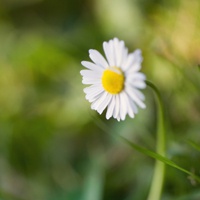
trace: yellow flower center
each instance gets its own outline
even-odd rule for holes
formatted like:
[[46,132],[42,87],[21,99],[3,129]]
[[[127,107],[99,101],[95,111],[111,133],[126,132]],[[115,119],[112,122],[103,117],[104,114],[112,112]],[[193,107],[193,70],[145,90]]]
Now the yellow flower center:
[[113,94],[117,94],[121,92],[123,90],[124,86],[124,76],[120,69],[116,67],[111,67],[107,69],[103,72],[102,79],[102,84],[105,90],[110,93]]

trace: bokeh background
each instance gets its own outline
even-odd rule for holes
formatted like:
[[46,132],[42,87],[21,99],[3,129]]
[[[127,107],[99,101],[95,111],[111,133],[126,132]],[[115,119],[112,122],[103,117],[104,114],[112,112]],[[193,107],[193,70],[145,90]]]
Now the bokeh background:
[[[122,141],[112,135],[120,134],[136,143],[149,149],[155,150],[156,107],[152,91],[148,88],[144,90],[147,108],[139,112],[133,120],[128,118],[123,122],[118,122],[112,119],[106,122],[104,115],[100,116],[94,111],[90,110],[90,104],[85,100],[83,90],[80,73],[82,60],[89,60],[88,50],[92,48],[102,52],[102,42],[117,37],[124,41],[131,52],[140,47],[144,58],[142,70],[146,75],[161,91],[165,107],[167,131],[167,156],[182,167],[200,176],[200,152],[187,143],[188,139],[200,144],[200,72],[199,68],[200,60],[200,0],[71,0],[0,0],[0,200],[145,200],[149,190],[154,164],[154,160],[130,148]],[[183,173],[171,167],[167,167],[162,200],[200,200],[199,184]],[[108,134],[101,126],[100,122],[106,124],[112,133]]]

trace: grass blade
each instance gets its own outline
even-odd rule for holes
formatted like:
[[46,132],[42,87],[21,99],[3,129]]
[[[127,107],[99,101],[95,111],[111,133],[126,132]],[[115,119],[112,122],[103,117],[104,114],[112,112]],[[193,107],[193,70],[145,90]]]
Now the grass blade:
[[189,175],[197,181],[200,182],[200,178],[199,177],[195,175],[191,172],[177,165],[177,164],[165,157],[152,151],[138,145],[130,141],[122,136],[119,137],[127,144],[131,147],[139,152],[149,156],[166,164],[183,172]]

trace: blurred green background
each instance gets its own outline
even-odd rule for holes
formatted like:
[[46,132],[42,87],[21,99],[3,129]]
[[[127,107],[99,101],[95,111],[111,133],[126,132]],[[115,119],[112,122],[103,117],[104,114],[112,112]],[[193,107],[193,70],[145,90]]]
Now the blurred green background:
[[[200,176],[200,153],[187,143],[188,138],[200,145],[200,71],[198,67],[200,63],[200,0],[76,0],[0,0],[0,200],[145,200],[149,190],[154,164],[154,160],[133,150],[121,141],[111,135],[120,134],[140,145],[155,151],[156,107],[151,89],[145,89],[147,108],[139,112],[135,119],[127,119],[123,122],[118,122],[112,119],[106,122],[104,115],[100,116],[94,111],[90,110],[90,104],[85,100],[83,90],[80,73],[82,60],[89,60],[88,50],[92,48],[102,52],[102,42],[117,37],[125,42],[131,52],[140,47],[144,58],[142,71],[146,74],[147,78],[155,83],[161,92],[165,103],[167,132],[167,156],[179,165]],[[167,167],[162,200],[200,200],[199,184],[183,173],[171,167]],[[100,119],[113,131],[110,135],[99,126]]]

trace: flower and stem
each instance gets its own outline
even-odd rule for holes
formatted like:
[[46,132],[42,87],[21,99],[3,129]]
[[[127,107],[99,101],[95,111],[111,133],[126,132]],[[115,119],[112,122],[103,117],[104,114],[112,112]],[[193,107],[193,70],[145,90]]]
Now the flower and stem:
[[149,194],[147,200],[159,200],[161,197],[164,179],[165,169],[165,163],[180,170],[198,179],[198,178],[186,170],[180,167],[165,157],[165,137],[164,114],[162,100],[159,91],[155,85],[149,81],[146,80],[146,76],[141,72],[140,72],[142,60],[141,50],[136,50],[132,53],[129,53],[127,48],[124,43],[124,41],[120,41],[117,37],[113,39],[103,43],[103,48],[106,60],[99,51],[92,49],[89,50],[89,56],[92,62],[86,61],[82,61],[81,64],[87,69],[81,70],[82,80],[82,84],[90,85],[84,89],[85,97],[91,104],[91,108],[101,114],[106,108],[106,119],[110,119],[112,117],[118,120],[125,120],[127,115],[132,118],[138,113],[138,108],[144,109],[146,106],[144,102],[146,96],[140,91],[148,86],[153,89],[157,103],[157,131],[156,152],[153,152],[137,145],[128,140],[122,136],[120,136],[125,142],[138,151],[143,153],[156,159],[155,167]]

